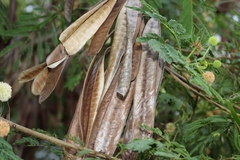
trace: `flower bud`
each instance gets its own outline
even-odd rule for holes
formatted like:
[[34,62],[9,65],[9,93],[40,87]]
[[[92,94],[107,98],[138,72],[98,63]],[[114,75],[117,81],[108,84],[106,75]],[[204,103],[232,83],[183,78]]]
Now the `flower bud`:
[[10,127],[8,123],[4,121],[0,120],[0,137],[4,137],[7,136],[10,130]]
[[210,85],[214,82],[215,78],[215,74],[214,76],[213,72],[207,71],[202,74],[204,81]]

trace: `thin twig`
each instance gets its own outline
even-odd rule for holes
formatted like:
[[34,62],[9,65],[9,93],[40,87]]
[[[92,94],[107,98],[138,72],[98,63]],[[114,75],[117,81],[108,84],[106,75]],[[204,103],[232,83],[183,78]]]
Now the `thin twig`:
[[188,83],[194,88],[197,90],[202,92],[205,93],[204,89],[203,89],[199,86],[188,81],[186,78],[179,74],[169,67],[166,66],[165,69],[170,73],[172,73],[184,82],[187,83]]
[[17,124],[13,122],[8,120],[1,117],[0,116],[0,120],[2,120],[9,123],[10,126],[15,129],[26,134],[33,136],[40,139],[48,141],[52,143],[61,147],[73,149],[79,151],[85,150],[89,150],[91,151],[87,154],[91,157],[98,157],[102,159],[113,160],[118,160],[117,158],[107,155],[103,153],[98,152],[93,150],[91,150],[87,148],[79,146],[69,143],[66,142],[50,136],[43,134],[27,128],[23,126]]
[[[192,88],[192,87],[185,83],[180,79],[172,73],[170,72],[169,72],[172,77],[178,82],[184,86],[184,87],[188,89],[202,98],[206,100],[210,103],[216,106],[226,112],[231,114],[230,110],[229,110],[223,106],[212,100],[208,98],[204,95],[200,93],[196,90]],[[240,118],[240,114],[236,114],[239,116]]]

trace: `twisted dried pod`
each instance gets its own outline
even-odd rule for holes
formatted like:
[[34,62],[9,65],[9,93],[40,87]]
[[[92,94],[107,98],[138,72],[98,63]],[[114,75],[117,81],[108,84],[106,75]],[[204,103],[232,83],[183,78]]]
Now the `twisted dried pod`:
[[[141,43],[139,42],[135,42],[133,46],[132,62],[132,70],[131,81],[134,81],[135,80],[138,73],[141,60],[142,48]],[[138,35],[139,38],[142,34],[142,32],[144,27],[144,23],[145,22],[141,21],[140,27]]]
[[[161,82],[163,74],[164,68],[164,64],[163,60],[159,57],[159,53],[153,52],[146,43],[142,43],[142,54],[140,66],[138,74],[136,78],[136,84],[135,91],[134,100],[132,109],[129,120],[128,120],[126,129],[125,134],[123,140],[124,143],[127,143],[131,141],[136,138],[144,138],[151,137],[152,133],[148,131],[141,129],[141,124],[145,124],[150,127],[154,127],[154,120],[157,96],[159,91],[159,86]],[[160,23],[152,18],[148,22],[145,27],[143,34],[149,33],[153,33],[160,34]],[[123,159],[137,158],[135,155],[129,151],[123,154]]]
[[[121,71],[118,86],[117,91],[121,96],[125,97],[129,89],[131,80],[132,70],[132,57],[133,43],[135,42],[137,34],[138,34],[141,22],[142,16],[140,12],[127,8],[126,12],[127,18],[127,42],[126,51],[124,55],[123,63],[123,67]],[[127,6],[141,8],[142,6],[140,1],[138,0],[129,0],[126,5]]]
[[105,80],[103,94],[101,95],[105,96],[104,95],[108,89],[119,67],[120,62],[123,55],[125,51],[126,47],[126,37],[127,31],[126,26],[127,22],[126,17],[126,9],[127,8],[123,7],[120,12],[117,19],[116,26],[115,30],[114,37],[110,53],[110,56],[107,69],[105,73]]
[[113,154],[116,148],[122,133],[128,113],[132,102],[134,91],[135,82],[134,81],[131,85],[130,90],[126,97],[122,97],[118,95],[116,91],[119,74],[121,67],[119,67],[118,71],[113,80],[100,105],[99,108],[96,119],[94,123],[93,130],[90,137],[90,142],[88,147],[93,149],[97,151],[101,151],[107,153],[105,154],[111,155]]

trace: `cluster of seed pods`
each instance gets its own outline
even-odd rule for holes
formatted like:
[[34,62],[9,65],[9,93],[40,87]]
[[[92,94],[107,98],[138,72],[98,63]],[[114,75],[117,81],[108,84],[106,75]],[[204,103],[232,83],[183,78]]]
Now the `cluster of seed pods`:
[[[39,96],[39,103],[43,102],[51,93],[54,89],[69,56],[75,55],[85,44],[91,37],[92,39],[88,51],[88,55],[94,56],[90,65],[85,79],[83,88],[71,123],[69,127],[68,135],[79,137],[84,143],[87,148],[103,152],[109,155],[113,155],[121,137],[123,138],[123,143],[128,143],[136,138],[147,138],[152,136],[151,132],[141,129],[141,124],[145,124],[150,127],[154,127],[154,121],[156,101],[163,75],[164,67],[164,63],[159,54],[151,50],[147,43],[142,43],[136,42],[136,38],[149,33],[160,34],[160,25],[158,21],[152,18],[145,23],[141,13],[126,6],[131,6],[141,8],[142,6],[140,0],[104,0],[98,4],[63,31],[59,37],[60,43],[51,54],[47,57],[46,62],[23,71],[19,76],[19,81],[22,82],[33,80],[32,87],[32,93]],[[117,18],[111,47],[102,54],[100,52],[106,40],[109,36],[110,29]],[[137,155],[129,151],[122,154],[122,159],[135,159]],[[108,52],[110,52],[107,66],[104,70],[104,60]],[[72,150],[67,150],[70,155],[74,156],[77,152]],[[69,139],[68,143],[75,143]]]

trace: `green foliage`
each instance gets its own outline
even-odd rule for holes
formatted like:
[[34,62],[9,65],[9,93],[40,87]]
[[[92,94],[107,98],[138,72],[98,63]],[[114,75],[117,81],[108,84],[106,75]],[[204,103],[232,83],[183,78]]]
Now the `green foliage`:
[[144,125],[143,124],[143,129],[150,131],[151,131],[159,136],[160,136],[160,140],[156,140],[151,138],[145,139],[136,139],[131,142],[128,144],[119,144],[120,149],[121,147],[121,152],[123,152],[126,150],[131,150],[137,152],[138,152],[138,159],[150,159],[154,157],[156,159],[181,159],[192,160],[196,160],[199,158],[211,159],[202,155],[196,156],[191,156],[186,149],[184,145],[182,145],[175,141],[170,141],[170,136],[168,132],[163,133],[157,128],[149,128],[148,126]]
[[84,145],[83,141],[78,137],[76,136],[68,135],[65,137],[69,140],[72,140],[73,142],[83,147]]
[[12,144],[14,145],[18,145],[22,144],[30,146],[39,146],[40,144],[36,138],[34,137],[22,137],[21,139],[17,140]]
[[12,146],[1,137],[0,138],[0,160],[9,160],[7,159],[12,160],[21,160],[21,158],[20,158],[16,155],[15,154],[12,149]]
[[79,60],[76,58],[72,60],[71,63],[70,69],[68,70],[67,74],[67,78],[65,84],[64,83],[64,88],[68,88],[70,91],[74,91],[73,90],[79,83],[82,78],[82,69],[80,65],[79,64]]
[[89,153],[91,150],[82,150],[84,151],[80,151],[75,155],[79,157],[80,157],[85,155]]
[[7,53],[12,50],[18,47],[19,47],[19,46],[24,44],[24,43],[20,41],[15,43],[14,43],[8,46],[1,51],[0,52],[0,58]]
[[190,34],[188,35],[192,34],[193,24],[193,12],[192,1],[190,0],[181,0],[182,10],[180,17],[180,21],[179,19],[180,22],[186,30],[186,34]]
[[228,107],[231,112],[232,115],[234,119],[238,125],[239,127],[240,125],[240,120],[235,110],[229,100],[227,100],[225,101]]

